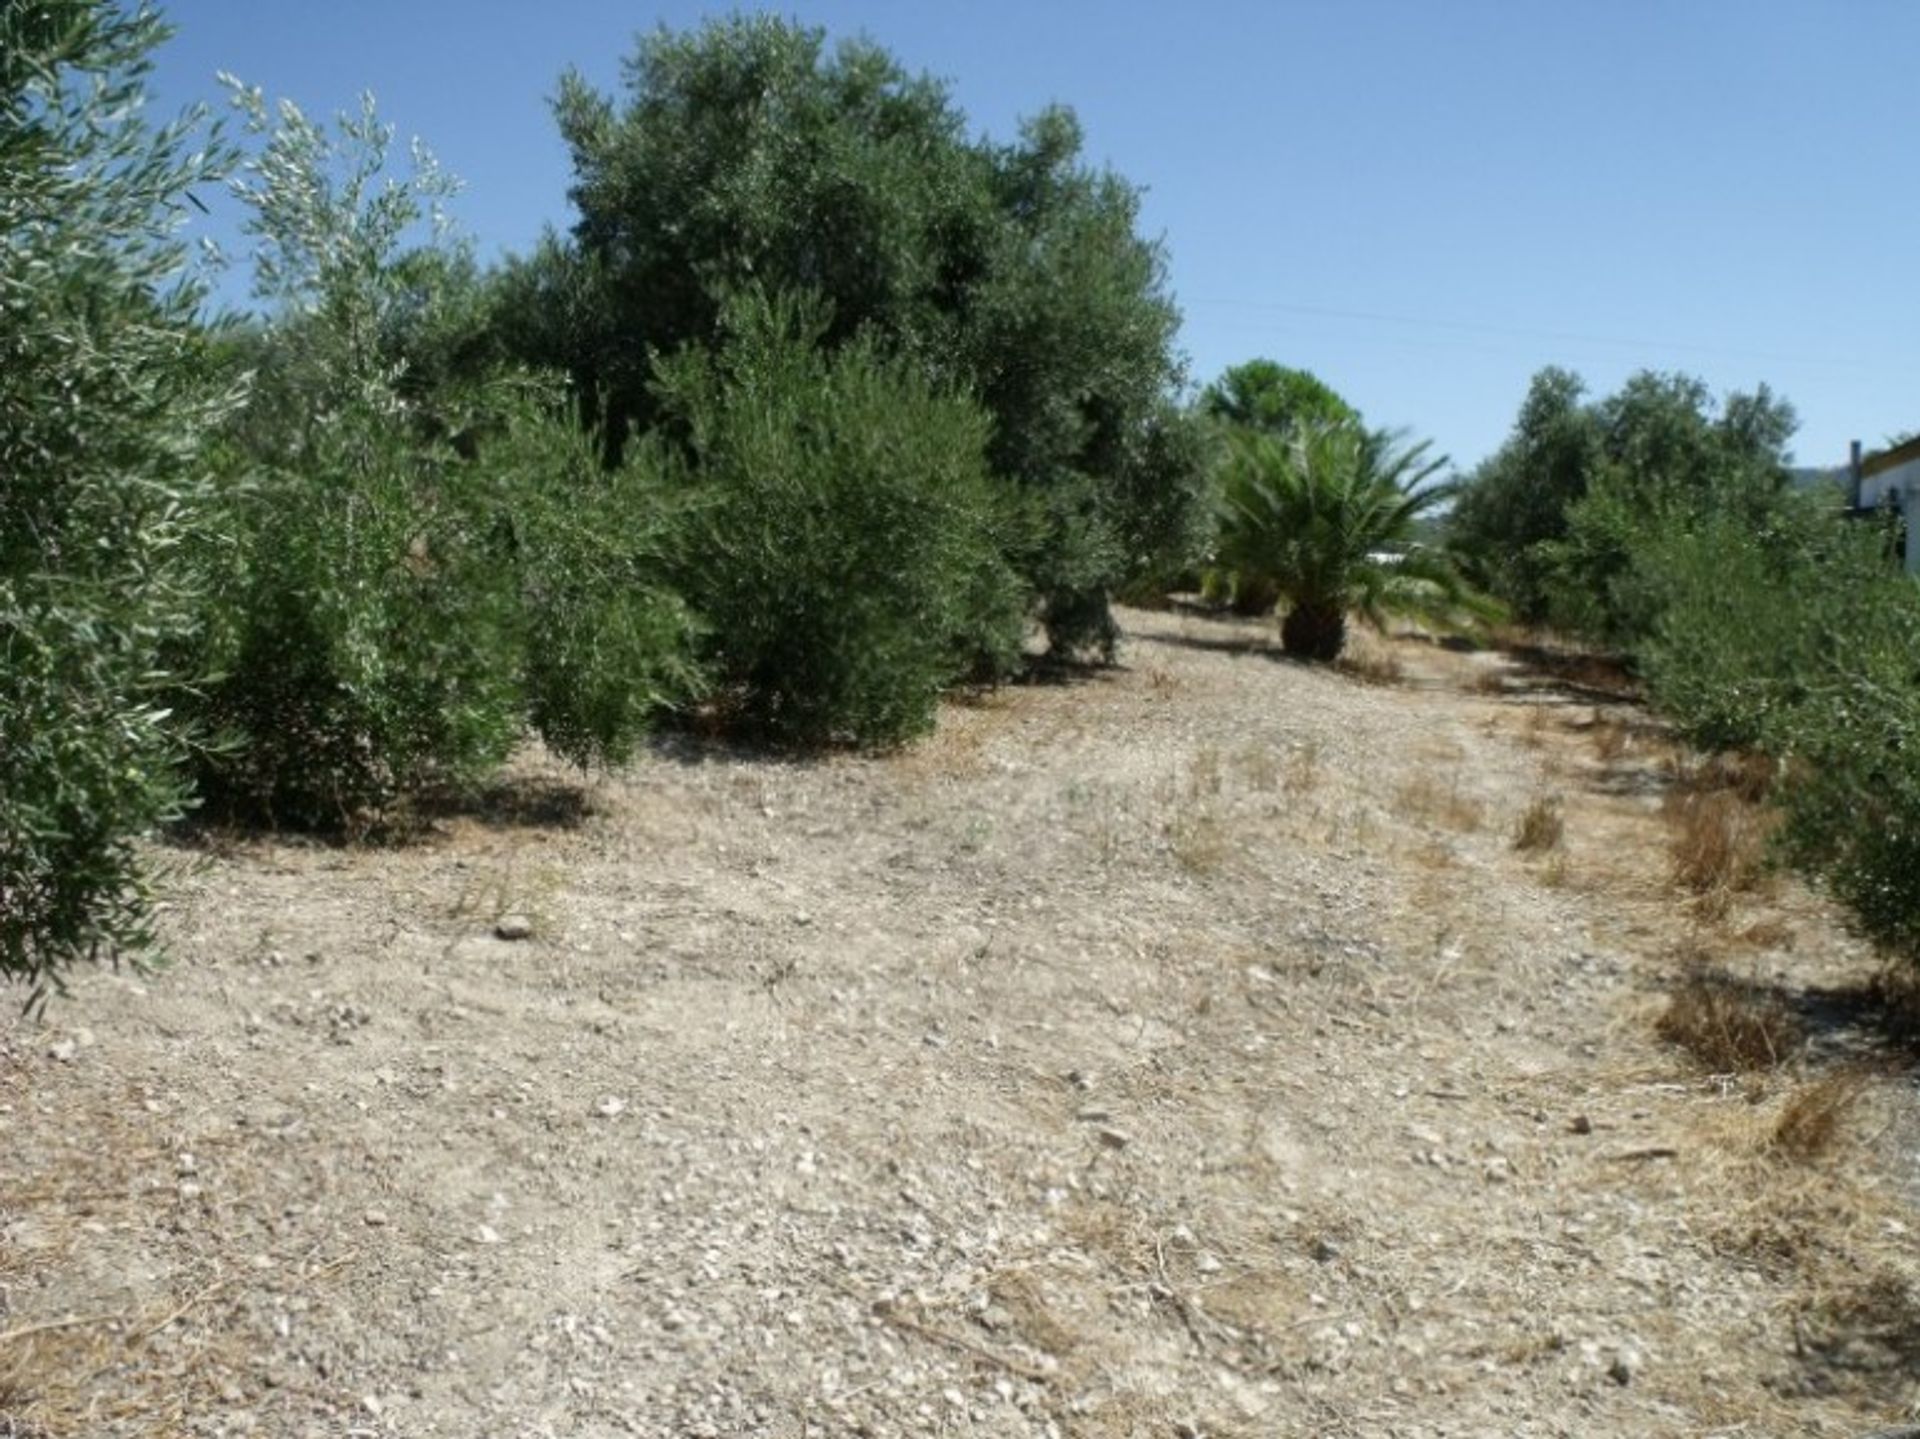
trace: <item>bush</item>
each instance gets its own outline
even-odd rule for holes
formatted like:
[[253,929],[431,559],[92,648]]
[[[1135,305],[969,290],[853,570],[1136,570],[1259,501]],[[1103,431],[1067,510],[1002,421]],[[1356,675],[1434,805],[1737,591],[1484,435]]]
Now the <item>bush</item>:
[[1920,588],[1905,577],[1890,574],[1860,603],[1845,631],[1833,632],[1833,651],[1806,676],[1806,697],[1791,710],[1780,750],[1790,761],[1784,793],[1787,852],[1796,862],[1818,874],[1853,911],[1862,931],[1909,962],[1920,962],[1920,681],[1914,656],[1920,655]]
[[661,710],[680,707],[705,688],[695,651],[698,630],[690,609],[664,583],[685,522],[685,503],[670,494],[655,452],[647,449],[612,470],[601,465],[602,442],[550,396],[533,387],[508,408],[502,435],[486,442],[481,461],[509,529],[520,616],[518,628],[528,721],[550,748],[576,765],[623,763]]
[[715,670],[749,724],[783,740],[888,746],[931,727],[939,692],[967,672],[1004,672],[1020,655],[1025,595],[1003,556],[1015,514],[985,468],[986,417],[963,397],[939,393],[914,366],[883,358],[864,340],[829,355],[817,345],[825,319],[820,304],[747,296],[728,306],[728,340],[714,356],[692,348],[661,368],[660,391],[671,426],[686,437],[686,474],[696,509],[681,585],[710,626]]
[[1810,697],[1809,679],[1824,667],[1846,662],[1847,639],[1884,604],[1898,604],[1903,582],[1889,565],[1883,536],[1875,526],[1850,525],[1811,497],[1782,496],[1758,522],[1725,514],[1709,516],[1692,529],[1646,539],[1634,557],[1635,583],[1654,616],[1637,655],[1651,695],[1689,741],[1706,750],[1791,749],[1797,723],[1792,712]]
[[823,32],[767,16],[732,16],[683,33],[662,28],[639,38],[618,97],[595,93],[578,74],[564,79],[555,110],[573,161],[577,221],[567,242],[550,241],[502,283],[502,334],[524,360],[566,363],[618,446],[630,421],[647,429],[662,413],[650,384],[652,356],[723,343],[725,295],[746,285],[819,293],[830,306],[816,339],[829,349],[855,341],[910,360],[940,383],[967,390],[994,421],[985,446],[992,472],[1027,496],[1029,527],[1011,555],[1058,655],[1106,655],[1115,640],[1107,597],[1176,555],[1204,507],[1191,442],[1166,420],[1181,378],[1163,249],[1139,233],[1139,191],[1083,159],[1083,133],[1069,110],[1043,109],[1009,145],[977,140],[946,88],[863,40],[830,47]]
[[1704,383],[1683,375],[1640,372],[1604,401],[1582,404],[1583,383],[1565,370],[1547,369],[1536,375],[1511,437],[1468,481],[1448,521],[1450,542],[1474,578],[1492,587],[1524,620],[1543,620],[1601,642],[1634,650],[1658,615],[1635,558],[1645,546],[1675,532],[1689,532],[1713,515],[1759,521],[1785,489],[1785,445],[1796,424],[1792,408],[1762,385],[1750,394],[1733,394],[1716,404]]
[[369,99],[329,130],[235,82],[232,98],[264,145],[238,191],[252,210],[257,294],[277,303],[273,318],[236,348],[256,376],[250,403],[228,434],[236,543],[210,628],[213,682],[187,701],[218,739],[201,760],[203,786],[228,809],[270,822],[337,830],[375,821],[421,791],[469,787],[497,767],[530,723],[558,752],[578,764],[624,760],[656,711],[697,689],[690,614],[662,585],[676,519],[656,470],[602,468],[599,440],[572,420],[556,386],[488,369],[484,296],[465,246],[450,237],[437,205],[456,188],[417,144],[410,176],[386,180],[391,135]]
[[193,705],[216,743],[202,754],[201,779],[207,797],[245,817],[305,828],[335,829],[362,824],[411,792],[475,782],[505,758],[520,730],[519,615],[514,577],[484,484],[448,449],[420,444],[401,413],[374,394],[334,413],[313,434],[298,462],[267,467],[238,482],[231,498],[241,539],[214,605],[208,668],[218,674]]
[[1784,765],[1777,793],[1787,819],[1780,836],[1788,856],[1851,907],[1864,933],[1908,959],[1920,959],[1920,665],[1920,587],[1894,567],[1883,530],[1871,523],[1847,522],[1815,501],[1782,498],[1760,527],[1722,515],[1685,534],[1649,544],[1634,558],[1635,569],[1659,616],[1641,653],[1652,696],[1689,740],[1713,750],[1756,748],[1779,758]]
[[200,385],[192,316],[199,292],[178,282],[183,255],[171,235],[192,186],[214,180],[229,161],[223,146],[196,138],[197,115],[155,131],[140,118],[140,74],[166,32],[151,13],[81,0],[0,3],[0,977],[24,980],[42,998],[73,962],[140,947],[150,940],[148,886],[137,840],[179,810],[185,797],[174,772],[183,744],[160,703],[166,651],[186,645],[197,613],[194,572],[182,562],[185,538],[210,526],[197,438],[226,402]]

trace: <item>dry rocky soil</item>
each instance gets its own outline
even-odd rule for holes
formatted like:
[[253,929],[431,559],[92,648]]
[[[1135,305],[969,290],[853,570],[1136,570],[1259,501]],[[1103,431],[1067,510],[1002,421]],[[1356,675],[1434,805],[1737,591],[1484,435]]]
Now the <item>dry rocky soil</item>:
[[[1864,1435],[1920,1418],[1920,1095],[1854,1000],[1873,964],[1814,897],[1785,879],[1699,901],[1674,887],[1665,796],[1688,770],[1642,713],[1601,679],[1399,637],[1338,672],[1281,661],[1265,628],[1178,613],[1128,612],[1121,668],[951,704],[935,737],[900,755],[797,762],[672,738],[619,776],[586,780],[530,755],[501,790],[407,847],[343,848],[252,836],[171,849],[166,967],[86,972],[40,1016],[0,1013],[0,1436],[526,1436],[1731,1436]],[[1655,1022],[1689,969],[1710,971],[1812,1041],[1777,1064],[1720,1070],[1660,1037]]]

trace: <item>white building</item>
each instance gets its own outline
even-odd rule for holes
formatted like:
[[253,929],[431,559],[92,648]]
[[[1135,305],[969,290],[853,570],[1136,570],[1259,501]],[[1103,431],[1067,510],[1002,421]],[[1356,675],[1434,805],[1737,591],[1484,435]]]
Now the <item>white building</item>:
[[1905,533],[1904,568],[1910,574],[1920,574],[1920,437],[1863,458],[1856,447],[1853,469],[1853,505],[1859,511],[1897,510],[1902,519]]

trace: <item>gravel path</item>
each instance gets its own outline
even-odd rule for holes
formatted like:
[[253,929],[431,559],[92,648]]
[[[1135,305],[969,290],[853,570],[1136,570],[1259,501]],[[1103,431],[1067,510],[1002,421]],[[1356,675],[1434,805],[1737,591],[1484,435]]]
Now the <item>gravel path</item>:
[[[166,971],[86,974],[41,1023],[0,1018],[0,1435],[576,1436],[1039,1435],[1853,1435],[1915,1415],[1920,1309],[1911,1301],[1911,1088],[1880,1077],[1840,1158],[1788,1166],[1761,1142],[1808,1073],[1706,1077],[1654,1037],[1649,1021],[1689,947],[1771,984],[1855,975],[1863,962],[1809,896],[1778,885],[1710,924],[1689,915],[1665,882],[1659,746],[1642,738],[1601,759],[1592,704],[1534,684],[1500,658],[1373,642],[1391,685],[1277,661],[1257,627],[1131,612],[1124,670],[950,707],[937,737],[897,758],[788,763],[677,743],[581,796],[566,772],[530,758],[496,808],[403,851],[348,851],[276,841],[182,861]],[[1524,809],[1558,798],[1566,843],[1533,855],[1511,844]]]

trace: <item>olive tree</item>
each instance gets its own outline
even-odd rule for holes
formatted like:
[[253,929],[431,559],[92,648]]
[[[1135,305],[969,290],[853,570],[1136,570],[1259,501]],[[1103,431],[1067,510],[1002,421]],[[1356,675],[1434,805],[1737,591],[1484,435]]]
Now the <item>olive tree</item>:
[[231,159],[195,111],[156,128],[143,117],[143,75],[167,31],[153,11],[88,0],[5,0],[0,5],[0,976],[23,980],[42,998],[73,962],[137,949],[150,941],[150,889],[139,838],[181,810],[183,738],[159,698],[178,681],[169,658],[188,649],[200,609],[195,571],[185,560],[188,537],[209,524],[200,437],[229,401],[203,384],[194,285],[187,280],[178,228],[196,186],[216,180]]
[[[684,33],[662,29],[639,39],[620,98],[598,93],[576,74],[564,79],[555,109],[573,160],[577,221],[567,241],[552,240],[505,277],[505,329],[540,360],[564,359],[585,393],[600,398],[615,447],[626,428],[656,421],[652,360],[687,346],[718,347],[725,297],[745,288],[816,296],[827,305],[820,344],[837,349],[861,337],[947,387],[971,392],[993,420],[987,458],[998,481],[1019,492],[1030,522],[1009,551],[1058,650],[1110,649],[1107,596],[1187,538],[1203,501],[1194,469],[1167,464],[1195,447],[1169,441],[1166,403],[1180,380],[1162,248],[1138,234],[1139,194],[1128,182],[1082,161],[1083,133],[1069,110],[1044,109],[1008,144],[974,140],[946,88],[865,41],[829,48],[823,32],[763,16],[724,19]],[[578,318],[558,326],[541,308]]]

